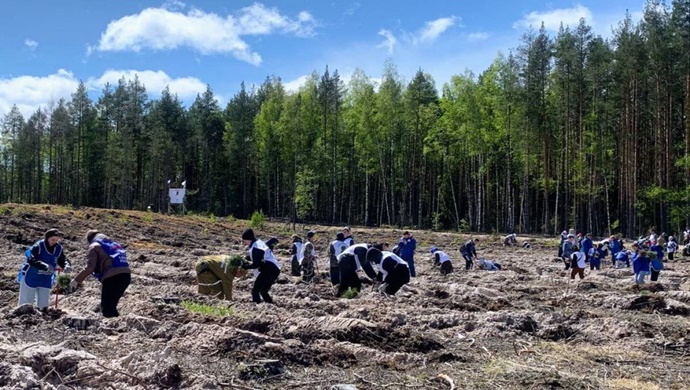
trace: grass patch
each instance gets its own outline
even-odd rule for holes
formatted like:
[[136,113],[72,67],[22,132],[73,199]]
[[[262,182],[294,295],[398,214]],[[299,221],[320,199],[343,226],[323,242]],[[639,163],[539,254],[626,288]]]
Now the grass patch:
[[233,316],[237,313],[233,307],[229,307],[218,305],[212,305],[202,304],[186,300],[181,303],[181,306],[190,312],[210,316],[222,317],[229,316]]

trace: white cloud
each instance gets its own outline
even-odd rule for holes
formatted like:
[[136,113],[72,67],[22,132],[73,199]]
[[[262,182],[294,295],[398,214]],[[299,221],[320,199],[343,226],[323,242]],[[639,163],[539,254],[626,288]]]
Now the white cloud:
[[300,88],[304,85],[310,76],[308,75],[302,75],[295,79],[284,83],[283,85],[286,91],[292,93],[298,92]]
[[90,78],[86,83],[93,89],[100,90],[107,83],[113,85],[117,85],[119,80],[124,77],[127,80],[132,80],[137,76],[140,81],[145,87],[148,93],[155,96],[159,95],[162,90],[168,85],[171,93],[176,94],[182,99],[194,98],[197,94],[205,92],[206,84],[194,77],[172,78],[163,71],[143,70],[144,71],[132,70],[111,70],[106,71],[103,75],[98,78]]
[[40,107],[46,107],[49,103],[54,102],[62,98],[69,98],[71,94],[75,91],[79,83],[72,73],[63,69],[59,69],[56,73],[45,76],[20,76],[12,78],[0,78],[0,116],[4,116],[10,109],[15,104],[26,118],[35,112]]
[[439,36],[456,23],[456,16],[449,16],[451,17],[446,17],[427,22],[424,28],[420,31],[418,40],[423,43],[430,43],[436,40]]
[[571,8],[555,9],[548,11],[533,11],[526,15],[520,20],[513,24],[513,28],[519,29],[532,27],[536,29],[540,28],[543,21],[546,30],[553,31],[558,31],[561,25],[568,26],[576,26],[581,18],[585,18],[589,24],[593,24],[593,19],[591,11],[586,7],[579,4]]
[[283,15],[275,8],[269,8],[259,3],[238,10],[234,15],[223,16],[194,9],[185,14],[168,8],[147,8],[137,14],[126,16],[109,23],[97,46],[87,51],[116,51],[169,50],[185,47],[193,49],[203,54],[231,53],[236,58],[254,65],[260,64],[262,60],[260,55],[252,50],[241,37],[247,35],[266,35],[276,33],[284,33],[302,37],[312,36],[317,25],[312,15],[305,11],[300,12],[295,20]]
[[476,33],[471,33],[467,35],[467,40],[471,42],[476,42],[483,41],[487,40],[490,36],[488,33],[482,32],[474,32]]
[[[298,77],[293,80],[283,83],[285,90],[290,93],[294,93],[299,92],[299,89],[305,85],[307,81],[311,76],[311,74],[306,74]],[[348,86],[352,77],[353,73],[349,70],[344,73],[340,74],[340,79],[346,87]],[[375,90],[377,90],[381,83],[383,79],[369,77],[370,82],[374,85]]]
[[347,16],[352,16],[361,6],[362,5],[358,2],[354,2],[345,10],[344,14]]
[[393,33],[389,30],[385,29],[381,29],[378,33],[378,35],[380,35],[386,38],[386,40],[379,44],[378,47],[383,47],[387,48],[388,53],[392,55],[394,48],[397,44],[397,40]]
[[[76,91],[79,81],[72,73],[62,68],[55,73],[45,76],[23,76],[4,78],[0,78],[0,118],[8,112],[15,104],[26,118],[35,112],[39,108],[44,108],[61,98],[70,99],[72,93]],[[89,89],[96,91],[100,93],[106,82],[117,85],[119,79],[123,77],[128,80],[133,80],[136,74],[151,97],[157,98],[165,87],[169,86],[171,92],[178,95],[181,100],[193,100],[197,94],[205,91],[207,85],[195,77],[172,78],[163,71],[142,70],[108,70],[101,76],[97,78],[89,78],[85,83]]]
[[38,44],[38,42],[30,39],[26,39],[24,43],[27,48],[28,46],[29,50],[33,51],[37,48]]

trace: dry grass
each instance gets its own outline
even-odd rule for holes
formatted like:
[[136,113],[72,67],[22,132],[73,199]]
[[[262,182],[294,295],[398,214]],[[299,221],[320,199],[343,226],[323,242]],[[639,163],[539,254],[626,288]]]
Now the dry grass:
[[619,379],[608,380],[608,389],[627,390],[659,390],[660,388],[657,384],[641,381],[634,379],[621,378]]

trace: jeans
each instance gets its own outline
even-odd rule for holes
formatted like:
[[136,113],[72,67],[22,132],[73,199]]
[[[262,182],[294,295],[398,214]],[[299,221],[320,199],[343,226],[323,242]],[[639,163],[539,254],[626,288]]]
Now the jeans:
[[403,260],[407,262],[409,269],[409,273],[411,277],[416,277],[416,273],[414,264],[414,260],[413,256],[408,256],[410,257],[403,257]]
[[637,273],[636,273],[634,277],[634,279],[635,283],[640,284],[644,284],[645,282],[645,278],[649,273],[649,271],[641,271]]

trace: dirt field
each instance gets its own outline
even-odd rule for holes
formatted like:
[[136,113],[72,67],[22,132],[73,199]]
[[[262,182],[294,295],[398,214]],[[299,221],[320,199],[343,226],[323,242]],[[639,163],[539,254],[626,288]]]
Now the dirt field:
[[[480,257],[501,262],[503,272],[476,271],[466,272],[457,248],[469,235],[413,231],[418,241],[417,261],[418,277],[390,300],[367,288],[355,299],[334,298],[331,283],[304,284],[289,275],[288,252],[291,226],[271,223],[256,233],[261,239],[276,235],[282,240],[276,252],[283,263],[283,274],[271,291],[276,305],[253,305],[249,294],[252,279],[243,279],[235,284],[235,302],[224,302],[196,294],[194,264],[200,255],[240,253],[239,237],[247,222],[193,216],[173,217],[143,212],[0,204],[0,388],[66,388],[131,389],[135,388],[322,389],[506,389],[690,389],[690,302],[689,263],[683,258],[666,264],[659,284],[636,288],[629,270],[613,270],[607,260],[600,272],[587,271],[585,280],[570,282],[562,273],[563,264],[555,261],[556,239],[530,238],[532,249],[502,248],[500,237],[482,236],[477,248]],[[88,228],[97,228],[127,246],[134,279],[120,306],[121,318],[103,320],[93,309],[99,301],[99,284],[90,277],[79,291],[59,298],[59,309],[17,311],[18,286],[15,280],[23,251],[52,226],[67,233],[62,243],[76,271],[83,269],[86,246],[83,237]],[[327,270],[327,244],[334,239],[336,227],[298,226],[299,233],[315,229],[320,271]],[[396,242],[401,230],[352,228],[356,242]],[[431,264],[428,249],[435,244],[452,256],[456,272],[444,278]],[[227,311],[225,315],[204,314],[185,308],[188,302]]]

